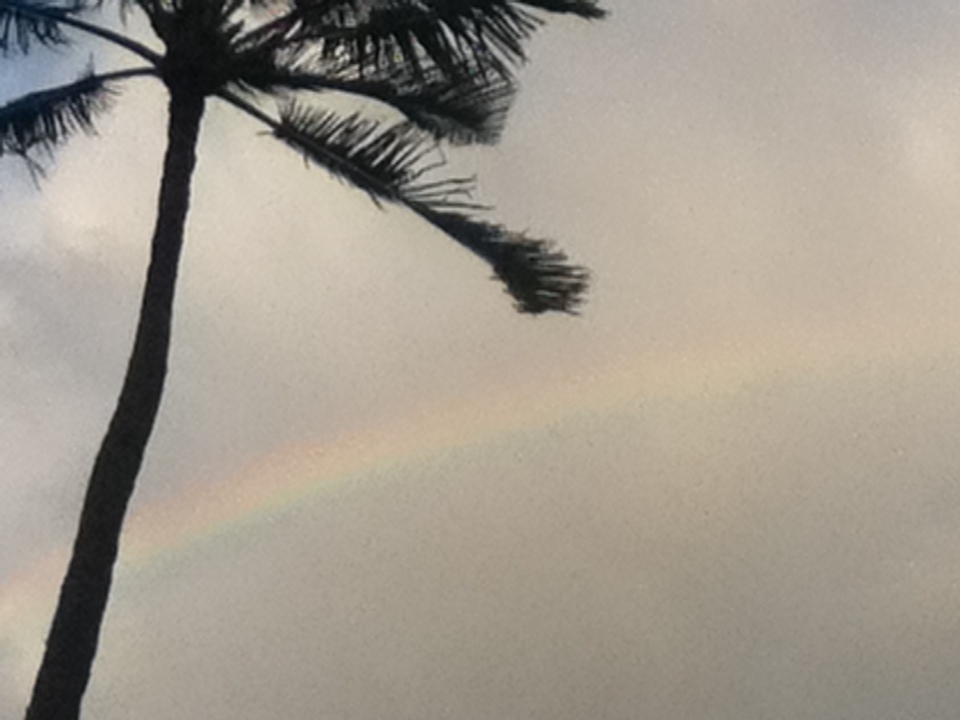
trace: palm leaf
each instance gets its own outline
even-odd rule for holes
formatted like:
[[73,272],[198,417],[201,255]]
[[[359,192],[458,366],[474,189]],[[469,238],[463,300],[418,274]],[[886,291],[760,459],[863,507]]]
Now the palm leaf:
[[319,30],[334,53],[347,54],[362,69],[368,61],[372,68],[402,64],[419,71],[432,64],[451,74],[459,67],[470,63],[506,73],[505,60],[518,61],[524,58],[522,43],[536,27],[536,21],[522,10],[505,3],[461,3],[433,2],[425,5],[403,4],[389,4],[371,9],[348,24],[331,27],[325,22],[310,30]]
[[522,313],[537,314],[551,311],[575,314],[582,303],[589,284],[589,271],[582,267],[570,264],[565,253],[556,249],[551,241],[530,238],[521,233],[512,232],[499,225],[478,221],[457,212],[439,211],[416,204],[413,209],[439,229],[491,265],[496,278],[503,282],[506,290],[514,299],[516,309]]
[[412,122],[438,139],[446,140],[454,144],[495,144],[502,134],[515,89],[513,84],[501,78],[494,78],[484,83],[451,80],[438,76],[436,82],[425,81],[418,85],[404,87],[386,83],[366,83],[358,81],[344,87],[345,90],[377,99],[397,109]]
[[33,43],[48,46],[68,44],[68,40],[61,30],[57,15],[65,14],[67,9],[49,5],[35,0],[18,0],[14,2],[3,0],[0,3],[0,53],[7,54],[16,49],[25,54],[29,51]]
[[90,133],[94,130],[94,117],[109,108],[113,91],[102,77],[88,73],[77,81],[57,88],[31,93],[0,107],[0,155],[13,154],[22,156],[36,166],[30,157],[31,152],[37,150],[49,154],[79,130]]
[[340,92],[371,99],[397,110],[412,123],[438,140],[446,140],[454,144],[495,143],[501,135],[515,89],[512,83],[502,78],[491,78],[485,82],[473,82],[468,79],[454,80],[435,72],[417,82],[396,73],[385,72],[374,78],[337,77],[336,72],[328,72],[321,62],[295,64],[289,69],[271,53],[254,50],[239,55],[235,70],[235,81],[239,86],[269,93],[278,89]]
[[282,110],[280,122],[275,125],[274,134],[309,159],[367,192],[375,200],[385,200],[405,205],[466,248],[486,261],[514,299],[518,311],[536,314],[551,311],[575,312],[587,288],[589,275],[585,269],[569,264],[565,254],[554,249],[550,242],[530,238],[497,225],[476,220],[460,211],[472,212],[481,208],[470,201],[471,182],[461,178],[424,183],[421,176],[432,167],[422,167],[422,160],[429,151],[421,135],[405,123],[383,129],[378,123],[352,116],[346,118],[292,104]]
[[523,4],[541,10],[557,13],[564,13],[573,14],[586,19],[600,19],[606,16],[606,11],[600,7],[597,0],[517,0]]
[[376,200],[402,201],[405,195],[415,192],[414,182],[420,174],[419,163],[432,147],[426,145],[424,136],[407,123],[400,123],[386,128],[376,121],[363,119],[357,114],[343,117],[329,111],[312,109],[292,101],[281,108],[279,123],[274,126],[274,135],[303,154],[305,158],[324,167],[334,175],[351,183],[365,191]]
[[365,73],[374,72],[385,67],[404,67],[418,74],[434,66],[451,75],[467,66],[508,75],[508,63],[524,60],[522,42],[538,27],[539,21],[517,3],[503,0],[294,0],[295,8],[290,14],[271,24],[279,32],[270,40],[283,44],[302,44],[320,48],[325,57],[334,58]]
[[588,18],[599,18],[605,14],[595,0],[294,0],[295,11],[277,25],[284,28],[283,42],[321,42],[325,56],[338,58],[368,73],[383,67],[403,66],[418,73],[435,66],[453,76],[466,65],[508,76],[509,66],[525,60],[523,44],[542,22],[530,10],[576,14]]

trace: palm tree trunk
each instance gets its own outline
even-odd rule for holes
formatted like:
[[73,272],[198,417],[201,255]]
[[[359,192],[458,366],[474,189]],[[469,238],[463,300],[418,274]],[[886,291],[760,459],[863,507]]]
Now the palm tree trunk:
[[118,403],[94,464],[83,505],[78,532],[26,716],[27,720],[78,720],[83,695],[89,679],[108,597],[124,517],[160,403],[168,357],[175,285],[189,201],[190,179],[196,162],[196,145],[205,102],[201,95],[172,92],[169,105],[168,144],[164,161],[157,218],[135,340]]

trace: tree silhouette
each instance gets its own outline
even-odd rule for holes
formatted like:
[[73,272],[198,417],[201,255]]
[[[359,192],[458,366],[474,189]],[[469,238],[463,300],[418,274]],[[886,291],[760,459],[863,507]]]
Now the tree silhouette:
[[[34,175],[41,175],[56,149],[78,131],[92,131],[96,117],[111,107],[122,82],[143,76],[161,81],[169,93],[167,143],[150,257],[133,348],[119,399],[88,482],[76,539],[26,716],[28,720],[76,720],[91,671],[126,509],[160,403],[168,355],[173,297],[194,169],[198,134],[207,98],[215,98],[258,120],[274,137],[339,178],[363,190],[375,201],[402,205],[487,262],[522,313],[575,312],[587,287],[588,271],[571,264],[550,242],[527,237],[481,218],[467,179],[434,179],[438,144],[494,143],[499,137],[515,87],[511,68],[525,59],[523,44],[542,22],[537,11],[600,18],[605,14],[595,0],[119,0],[120,31],[98,20],[108,0],[0,0],[0,50],[5,60],[41,48],[64,46],[78,33],[123,49],[140,64],[100,74],[91,65],[72,83],[28,94],[0,107],[0,154],[22,157]],[[130,13],[143,13],[163,49],[160,53],[131,35],[125,20]],[[354,114],[324,109],[319,101],[331,96],[351,96],[360,101]]]

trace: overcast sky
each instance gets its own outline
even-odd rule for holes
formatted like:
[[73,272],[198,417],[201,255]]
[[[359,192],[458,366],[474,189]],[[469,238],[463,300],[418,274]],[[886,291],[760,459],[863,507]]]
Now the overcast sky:
[[[508,226],[554,239],[595,275],[582,317],[520,317],[482,264],[402,211],[378,211],[365,196],[326,177],[213,101],[204,125],[182,273],[167,394],[134,503],[85,714],[99,720],[318,718],[608,720],[885,720],[954,718],[960,703],[960,54],[960,6],[949,0],[607,0],[608,22],[551,21],[532,44],[520,95],[501,145],[458,154],[455,169],[479,175],[481,197]],[[114,403],[128,352],[153,216],[163,137],[164,94],[143,80],[131,82],[96,137],[73,140],[38,191],[17,161],[0,160],[0,717],[18,717],[25,705],[78,513],[83,483]],[[46,63],[0,62],[0,99],[86,64],[84,49]]]

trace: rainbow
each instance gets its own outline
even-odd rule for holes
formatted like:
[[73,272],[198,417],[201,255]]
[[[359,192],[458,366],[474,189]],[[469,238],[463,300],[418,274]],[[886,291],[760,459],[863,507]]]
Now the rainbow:
[[[456,399],[416,408],[400,418],[317,443],[289,444],[255,461],[233,477],[196,483],[177,497],[135,508],[126,526],[119,572],[135,572],[213,537],[240,531],[279,511],[321,495],[348,491],[374,472],[409,463],[423,462],[456,448],[480,447],[510,434],[545,427],[557,422],[613,412],[636,411],[661,399],[717,398],[758,382],[781,383],[792,378],[856,371],[856,367],[896,366],[950,353],[956,328],[928,328],[919,333],[906,317],[902,323],[890,321],[878,332],[877,327],[832,333],[791,331],[661,352],[655,356],[632,350],[589,368],[565,369],[518,387],[484,388]],[[4,671],[17,686],[27,688],[37,663],[67,557],[64,547],[23,570],[0,587],[0,654],[13,661]]]

